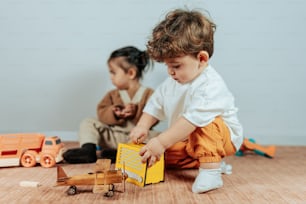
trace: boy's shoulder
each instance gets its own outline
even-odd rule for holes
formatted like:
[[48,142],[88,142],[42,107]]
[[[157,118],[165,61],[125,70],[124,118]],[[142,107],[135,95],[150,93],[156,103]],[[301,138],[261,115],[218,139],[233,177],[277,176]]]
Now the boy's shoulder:
[[216,92],[219,90],[227,89],[227,86],[223,78],[212,66],[208,66],[195,80],[191,83],[190,90],[195,91],[202,91],[209,92],[211,91]]
[[213,66],[209,65],[202,73],[199,78],[200,80],[201,81],[207,83],[220,83],[221,80],[223,83],[223,79],[222,76],[218,73]]

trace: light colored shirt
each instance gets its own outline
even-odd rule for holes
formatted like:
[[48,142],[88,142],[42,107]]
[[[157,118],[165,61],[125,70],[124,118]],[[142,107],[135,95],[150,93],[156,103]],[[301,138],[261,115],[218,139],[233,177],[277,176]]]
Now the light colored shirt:
[[238,109],[235,107],[234,98],[232,94],[227,87],[223,79],[212,66],[208,65],[199,76],[189,83],[181,84],[169,77],[158,87],[150,98],[144,109],[145,112],[160,120],[167,119],[169,128],[179,117],[183,117],[197,127],[204,127],[212,122],[217,116],[221,116],[230,130],[232,142],[238,151],[243,140],[242,127],[237,117],[237,113]]

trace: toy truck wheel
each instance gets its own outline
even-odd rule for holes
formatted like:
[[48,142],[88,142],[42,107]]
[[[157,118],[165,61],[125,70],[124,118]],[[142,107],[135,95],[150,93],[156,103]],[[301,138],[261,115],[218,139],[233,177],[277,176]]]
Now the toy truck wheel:
[[43,154],[41,157],[40,163],[42,167],[47,168],[53,167],[56,163],[55,158],[51,155],[47,154]]
[[34,154],[31,152],[26,152],[22,155],[21,160],[21,165],[25,167],[32,167],[36,165],[36,161],[35,154]]
[[67,194],[70,195],[75,195],[77,193],[77,189],[76,186],[70,186],[68,190],[67,189]]
[[114,195],[114,191],[106,191],[108,192],[104,193],[104,196],[107,197],[112,197]]

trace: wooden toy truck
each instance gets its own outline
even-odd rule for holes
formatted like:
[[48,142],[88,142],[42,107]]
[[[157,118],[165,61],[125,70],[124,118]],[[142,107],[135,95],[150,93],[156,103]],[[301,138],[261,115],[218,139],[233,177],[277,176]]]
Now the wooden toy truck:
[[17,166],[32,167],[39,163],[41,164],[41,166],[46,168],[53,167],[57,163],[63,160],[62,156],[64,149],[64,145],[61,141],[59,137],[55,136],[51,137],[45,137],[45,135],[37,133],[19,133],[15,134],[0,134],[0,167]]

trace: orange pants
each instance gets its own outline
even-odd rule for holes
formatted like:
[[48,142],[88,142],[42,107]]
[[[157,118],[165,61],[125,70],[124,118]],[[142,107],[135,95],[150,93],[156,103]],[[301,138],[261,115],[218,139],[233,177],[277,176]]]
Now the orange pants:
[[195,131],[190,134],[187,140],[177,143],[172,146],[166,150],[165,155],[165,163],[168,168],[198,168],[201,163],[220,162],[222,158],[226,156],[235,154],[236,150],[234,146],[231,141],[229,129],[228,128],[221,117],[216,117],[214,121],[208,125],[204,127],[200,128],[196,128]]

